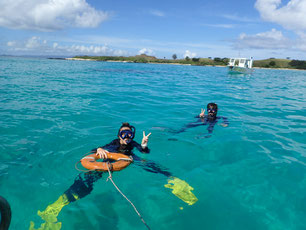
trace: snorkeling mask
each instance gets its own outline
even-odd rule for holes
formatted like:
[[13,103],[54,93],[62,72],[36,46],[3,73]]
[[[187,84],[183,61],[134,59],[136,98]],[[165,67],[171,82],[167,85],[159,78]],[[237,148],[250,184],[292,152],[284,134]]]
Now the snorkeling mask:
[[132,139],[134,138],[134,133],[132,131],[128,130],[123,130],[119,132],[119,136],[123,139],[127,138]]
[[[134,139],[135,135],[135,131],[136,131],[134,126],[129,125],[129,123],[123,123],[118,132],[118,136],[123,139],[125,139],[125,142],[128,144]],[[120,130],[125,127],[127,127],[131,130]]]
[[212,109],[208,109],[207,112],[210,113],[214,113],[215,115],[216,111],[217,110]]

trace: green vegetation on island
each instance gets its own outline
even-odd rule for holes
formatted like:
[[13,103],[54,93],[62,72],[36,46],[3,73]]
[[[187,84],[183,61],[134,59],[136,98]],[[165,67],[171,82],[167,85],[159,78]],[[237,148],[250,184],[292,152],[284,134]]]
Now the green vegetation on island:
[[143,54],[139,55],[127,57],[119,56],[76,56],[73,58],[78,59],[90,60],[101,61],[114,61],[123,62],[144,63],[158,63],[173,64],[198,65],[202,66],[209,65],[217,65],[226,66],[229,60],[228,58],[213,58],[215,59],[207,58],[191,58],[187,57],[184,59],[177,59],[177,58],[176,54],[172,55],[173,59],[159,59],[153,56],[150,56]]
[[[206,58],[191,58],[187,57],[184,59],[178,59],[176,54],[171,55],[173,59],[159,59],[153,56],[150,56],[143,54],[140,55],[132,56],[128,57],[118,56],[76,56],[72,59],[77,59],[99,61],[108,61],[121,62],[144,63],[149,63],[172,64],[190,65],[203,66],[225,66],[229,63],[229,58],[217,58],[219,57],[211,58],[212,57]],[[254,60],[253,67],[264,68],[271,68],[278,69],[276,68],[298,69],[302,69],[306,70],[306,61],[296,60],[282,59],[268,58],[270,59],[258,60]]]

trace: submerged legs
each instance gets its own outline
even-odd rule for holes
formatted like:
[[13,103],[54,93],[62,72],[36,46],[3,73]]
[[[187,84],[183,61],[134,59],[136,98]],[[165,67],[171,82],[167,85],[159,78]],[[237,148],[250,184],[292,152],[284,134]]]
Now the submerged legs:
[[55,202],[51,204],[43,211],[38,211],[37,213],[45,222],[37,229],[34,228],[34,224],[31,220],[29,230],[57,230],[61,229],[62,222],[57,222],[57,217],[64,206],[68,205],[70,203],[80,199],[90,194],[93,189],[94,182],[95,182],[102,177],[102,172],[91,172],[83,174],[79,174],[75,180],[72,186],[61,195]]

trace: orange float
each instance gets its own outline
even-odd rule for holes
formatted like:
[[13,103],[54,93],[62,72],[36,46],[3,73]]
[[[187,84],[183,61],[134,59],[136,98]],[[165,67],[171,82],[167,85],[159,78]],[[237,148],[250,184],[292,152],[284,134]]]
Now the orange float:
[[119,153],[113,153],[109,152],[108,154],[107,152],[107,159],[109,159],[114,161],[116,162],[108,162],[110,161],[104,162],[98,162],[97,160],[101,159],[98,155],[94,154],[91,154],[82,158],[81,161],[82,166],[87,169],[92,170],[105,172],[109,170],[108,169],[109,167],[110,171],[119,171],[125,168],[131,164],[132,160],[132,158],[131,158],[126,155]]

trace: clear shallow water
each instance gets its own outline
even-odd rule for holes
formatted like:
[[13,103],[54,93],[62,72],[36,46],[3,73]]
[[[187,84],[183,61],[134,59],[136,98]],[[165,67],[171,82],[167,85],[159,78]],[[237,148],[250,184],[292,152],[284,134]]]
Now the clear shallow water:
[[[133,201],[151,229],[231,229],[235,230],[256,229],[276,230],[281,229],[305,229],[306,207],[306,137],[306,71],[270,70],[256,69],[252,76],[228,75],[225,68],[145,64],[117,63],[15,58],[0,58],[0,194],[11,203],[13,215],[11,229],[28,229],[30,221],[34,221],[37,228],[42,222],[37,212],[56,200],[73,182],[78,173],[74,166],[82,156],[93,148],[110,142],[116,135],[121,122],[128,121],[137,128],[136,141],[141,142],[142,130],[153,132],[148,143],[152,153],[144,155],[134,150],[137,155],[166,167],[174,175],[188,182],[194,189],[194,193],[200,201],[189,207],[163,186],[168,182],[164,175],[150,173],[135,164],[118,173],[114,173],[114,180],[122,191]],[[105,176],[95,184],[93,192],[84,198],[65,207],[58,217],[64,230],[77,229],[146,229],[135,213]],[[225,128],[217,124],[211,137],[205,139],[206,127],[197,127],[176,135],[168,132],[167,128],[180,129],[184,124],[194,121],[194,117],[209,102],[216,102],[219,106],[219,115],[228,117],[230,124]]]

